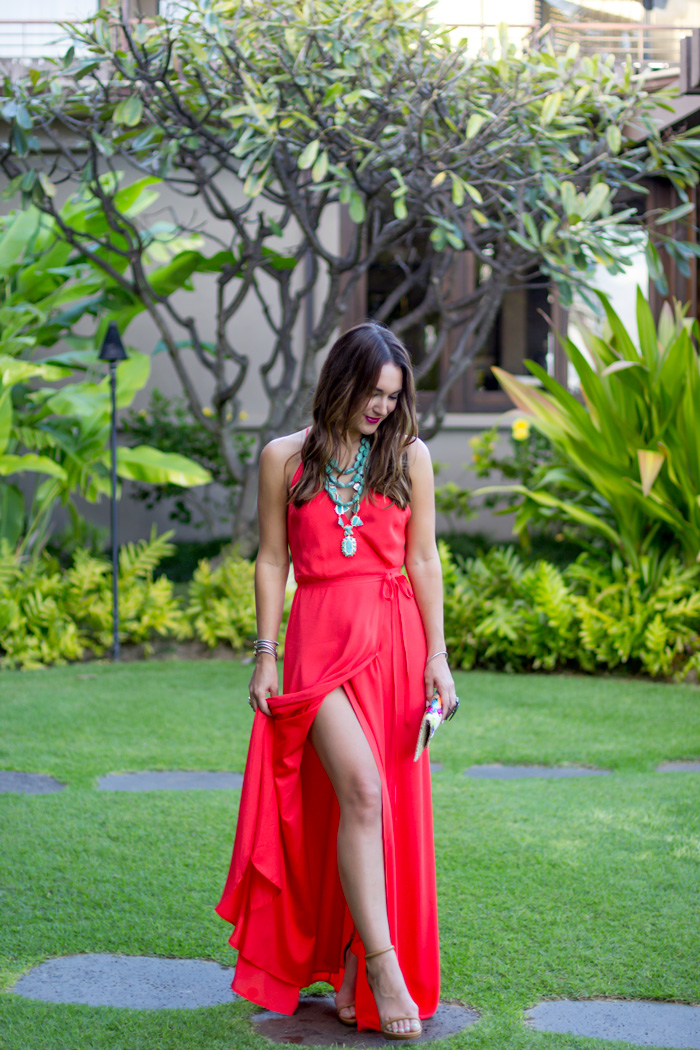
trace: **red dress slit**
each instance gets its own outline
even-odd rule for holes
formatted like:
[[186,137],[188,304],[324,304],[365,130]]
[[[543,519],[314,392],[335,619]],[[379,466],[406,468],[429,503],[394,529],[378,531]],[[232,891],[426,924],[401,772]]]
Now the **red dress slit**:
[[[349,559],[340,554],[341,531],[329,496],[323,491],[301,507],[288,507],[288,538],[297,585],[286,634],[282,694],[270,698],[271,717],[255,713],[246,766],[231,866],[217,913],[235,926],[229,942],[239,952],[232,990],[253,1002],[280,1013],[294,1013],[301,988],[321,979],[339,987],[343,972],[342,951],[354,929],[338,876],[336,845],[339,810],[333,787],[308,738],[311,724],[326,694],[343,685],[374,755],[381,780],[386,889],[391,936],[407,985],[422,1018],[433,1016],[439,1001],[439,949],[430,774],[427,749],[416,763],[412,758],[425,703],[423,675],[427,654],[424,628],[409,580],[401,572],[410,507],[401,510],[380,494],[363,500],[358,511],[364,525],[354,528],[358,552]],[[379,1029],[379,1016],[365,976],[363,945],[356,934],[352,946],[359,959],[356,1010],[359,1029]],[[291,484],[302,475],[300,464]]]

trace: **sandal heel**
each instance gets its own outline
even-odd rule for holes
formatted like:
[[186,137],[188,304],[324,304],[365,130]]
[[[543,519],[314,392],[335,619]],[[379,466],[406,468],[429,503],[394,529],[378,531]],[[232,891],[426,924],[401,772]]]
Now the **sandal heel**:
[[[405,1041],[419,1039],[423,1033],[422,1026],[419,1018],[415,1017],[399,1017],[389,1019],[381,1023],[380,1031],[386,1040],[400,1041]],[[419,1028],[410,1030],[406,1032],[396,1032],[391,1030],[389,1026],[400,1021],[417,1022]],[[365,960],[378,956],[391,951],[395,950],[393,944],[387,947],[370,953],[365,953]],[[366,966],[366,973],[367,979],[370,989],[374,996],[374,991],[368,968]]]

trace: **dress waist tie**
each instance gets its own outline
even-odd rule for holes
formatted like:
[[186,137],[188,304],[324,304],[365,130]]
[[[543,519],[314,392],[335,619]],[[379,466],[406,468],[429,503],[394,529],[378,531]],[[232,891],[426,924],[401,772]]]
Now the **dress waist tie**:
[[[314,577],[301,574],[295,579],[298,587],[346,585],[354,581],[363,582],[381,582],[381,597],[391,603],[392,633],[392,664],[395,710],[402,712],[404,725],[409,721],[409,676],[408,651],[405,626],[400,595],[410,598],[415,596],[409,580],[402,572],[400,567],[394,567],[383,573],[373,573],[351,574],[326,578]],[[396,643],[400,639],[400,651]]]

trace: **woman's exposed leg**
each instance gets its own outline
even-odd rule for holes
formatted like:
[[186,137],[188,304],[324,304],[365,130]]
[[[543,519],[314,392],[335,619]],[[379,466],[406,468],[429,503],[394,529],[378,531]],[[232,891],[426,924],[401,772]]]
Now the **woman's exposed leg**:
[[[334,787],[340,808],[337,852],[340,878],[347,904],[367,954],[391,944],[387,911],[383,848],[381,783],[372,751],[342,686],[326,696],[315,718],[310,735],[311,741]],[[409,995],[394,952],[386,952],[368,963],[378,1010],[383,1021],[395,1017],[417,1017],[417,1007]],[[417,1022],[401,1021],[391,1027],[396,1031],[410,1031],[418,1027]]]

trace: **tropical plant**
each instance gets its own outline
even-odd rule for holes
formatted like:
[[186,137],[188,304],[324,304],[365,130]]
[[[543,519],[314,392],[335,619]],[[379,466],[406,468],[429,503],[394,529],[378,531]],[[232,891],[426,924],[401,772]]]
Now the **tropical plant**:
[[[45,553],[33,560],[21,559],[4,540],[0,542],[0,666],[30,669],[105,654],[112,642],[112,574],[110,561],[76,550],[72,564],[67,570]],[[154,570],[161,559],[174,549],[167,541],[171,533],[156,536],[154,528],[149,539],[121,547],[119,564],[120,641],[142,644],[145,654],[151,653],[155,636],[183,638],[190,634],[190,629],[167,577],[154,578]]]
[[[256,621],[254,591],[254,564],[240,556],[234,549],[224,556],[215,569],[207,558],[200,561],[188,590],[188,601],[185,614],[195,636],[211,648],[221,643],[228,644],[235,649],[240,649],[254,640],[256,633]],[[288,590],[285,597],[282,626],[283,634],[291,606],[292,592]],[[282,636],[279,654],[283,653],[284,641]]]
[[[685,318],[686,308],[665,304],[657,327],[646,299],[638,288],[637,299],[638,342],[634,341],[604,295],[598,293],[608,322],[602,337],[582,329],[588,357],[569,339],[564,340],[565,350],[579,378],[583,403],[532,361],[526,364],[545,390],[527,385],[500,368],[493,369],[504,389],[522,412],[550,440],[563,463],[542,474],[534,486],[512,486],[507,490],[522,497],[514,527],[522,532],[531,521],[554,515],[584,526],[619,553],[646,580],[659,580],[669,560],[680,555],[690,566],[700,560],[700,362],[698,321]],[[481,489],[481,493],[507,491],[501,486]],[[554,484],[566,495],[552,494]]]
[[[0,480],[0,534],[21,553],[30,550],[37,555],[47,542],[52,512],[58,501],[71,507],[75,493],[93,502],[109,491],[109,456],[107,449],[111,406],[108,382],[96,356],[107,321],[115,317],[125,323],[143,308],[115,294],[112,279],[57,236],[57,223],[34,206],[0,220],[0,478],[32,472],[46,476],[26,500],[25,491],[10,482]],[[118,448],[117,472],[120,477],[151,483],[167,483],[181,487],[204,484],[210,477],[207,471],[183,456],[143,445],[136,448]],[[149,379],[150,357],[131,348],[128,359],[117,366],[118,407],[127,407]],[[64,204],[59,217],[89,226],[99,205],[89,193],[82,200],[74,199]],[[95,335],[78,337],[68,334],[74,324],[95,314]],[[129,187],[132,209],[143,207],[144,185]],[[57,354],[49,350],[62,335],[72,348]]]
[[452,560],[446,545],[440,544],[445,586],[445,639],[454,665],[465,669],[480,667],[509,671],[577,669],[591,673],[618,668],[665,678],[681,678],[700,670],[700,566],[686,567],[679,559],[669,559],[657,583],[651,585],[617,557],[604,561],[586,554],[562,570],[543,559],[527,565],[513,548],[493,548],[480,558]]
[[[121,420],[121,431],[127,444],[148,444],[162,451],[186,455],[209,471],[213,484],[201,489],[179,487],[172,484],[158,485],[132,485],[129,495],[150,510],[167,500],[169,517],[173,521],[205,530],[210,537],[231,535],[234,529],[236,495],[239,487],[228,471],[219,445],[209,430],[203,427],[191,413],[184,398],[169,398],[155,388],[147,407],[123,413]],[[242,462],[251,457],[255,440],[254,436],[241,430],[233,433],[232,439]]]
[[[117,4],[66,30],[75,41],[57,73],[33,69],[27,78],[5,83],[0,108],[10,128],[0,161],[11,187],[57,219],[63,238],[108,274],[128,303],[144,304],[159,332],[194,418],[215,440],[237,491],[237,536],[254,546],[257,459],[264,443],[301,425],[316,377],[316,363],[373,265],[392,266],[399,277],[372,309],[398,333],[432,330],[415,364],[419,380],[433,374],[451,337],[450,357],[421,421],[423,435],[432,436],[443,422],[449,390],[487,341],[507,290],[531,281],[533,272],[557,283],[563,301],[596,261],[619,273],[647,221],[683,219],[694,208],[687,193],[698,181],[699,140],[660,133],[652,112],[670,104],[658,93],[650,94],[630,61],[622,69],[612,56],[579,57],[575,45],[563,56],[537,47],[520,55],[504,36],[487,57],[475,59],[413,0],[327,0],[303,4],[295,0],[188,0],[179,17],[127,20]],[[126,169],[168,182],[188,203],[177,211],[181,228],[205,234],[215,251],[207,258],[199,248],[182,249],[155,278],[142,263],[151,242],[141,219],[130,214],[113,172]],[[101,223],[84,225],[59,217],[55,182],[88,186],[101,205]],[[243,456],[234,439],[249,389],[260,386],[267,401],[253,456]],[[197,271],[214,273],[202,322],[171,292]],[[670,179],[682,202],[676,209],[645,214],[643,180],[651,174]],[[254,342],[262,363],[254,377],[238,314],[252,302],[268,331]],[[663,281],[658,249],[665,247],[681,264],[697,245],[679,247],[660,225],[648,253],[658,282]],[[448,278],[456,256],[464,251],[477,263],[481,280],[468,292]],[[336,239],[340,205],[346,208],[353,227],[347,244]],[[308,305],[304,338],[293,336]],[[63,146],[67,127],[72,137],[70,150]],[[193,197],[201,211],[190,216]]]
[[[539,478],[549,472],[554,465],[555,451],[545,435],[531,428],[526,419],[515,419],[510,427],[509,446],[503,449],[503,431],[496,425],[472,437],[469,442],[472,449],[472,461],[463,464],[464,470],[473,472],[478,478],[488,478],[494,474],[527,487],[536,487]],[[493,492],[476,499],[473,491],[451,481],[435,487],[436,510],[447,517],[467,521],[478,515],[480,509],[486,508],[497,514],[507,514],[520,497],[510,490]],[[542,531],[550,534],[561,529],[561,521],[542,521]],[[523,532],[522,538],[529,545],[531,537]],[[443,464],[435,464],[437,474]]]

